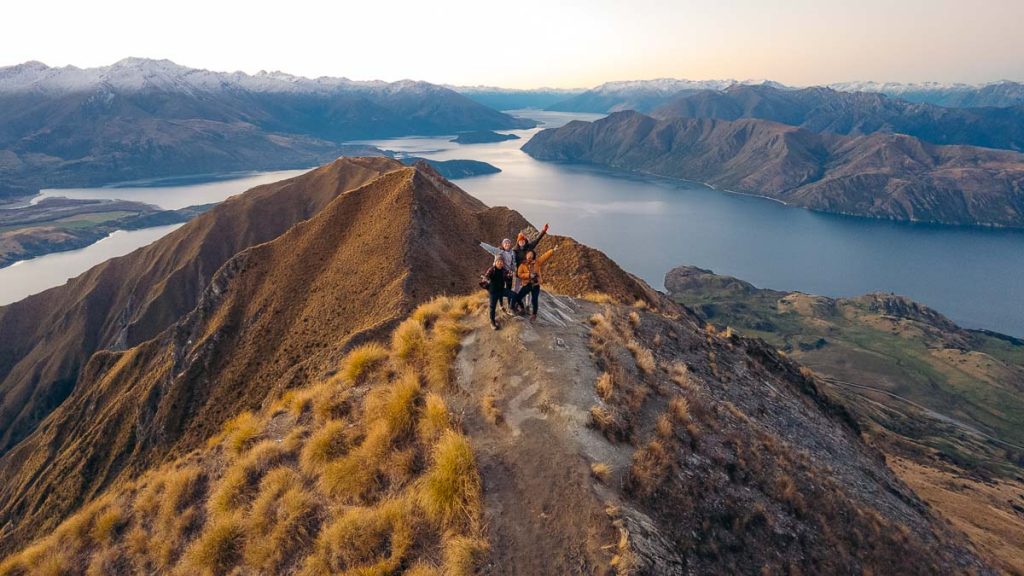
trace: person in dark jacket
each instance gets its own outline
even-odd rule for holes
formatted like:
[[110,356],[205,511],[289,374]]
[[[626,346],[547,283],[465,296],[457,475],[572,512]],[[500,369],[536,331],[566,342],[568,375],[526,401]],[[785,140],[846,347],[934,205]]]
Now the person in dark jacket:
[[497,331],[500,327],[495,318],[497,304],[501,301],[502,298],[507,298],[511,301],[515,301],[515,294],[510,290],[506,288],[506,281],[512,274],[511,270],[507,269],[504,264],[504,260],[498,255],[494,260],[493,265],[485,272],[483,277],[487,282],[487,289],[489,296],[489,316],[492,328]]

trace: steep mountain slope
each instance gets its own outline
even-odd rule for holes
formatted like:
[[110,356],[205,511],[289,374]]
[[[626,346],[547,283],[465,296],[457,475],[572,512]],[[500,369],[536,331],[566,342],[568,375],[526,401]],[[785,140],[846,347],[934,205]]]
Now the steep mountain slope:
[[947,84],[936,82],[917,83],[877,82],[848,82],[833,84],[828,86],[837,90],[881,93],[912,102],[926,103],[949,107],[1002,107],[1024,105],[1024,84],[1008,80],[978,85],[964,84]]
[[756,288],[747,282],[685,265],[668,272],[664,283],[674,300],[692,307],[704,318],[718,326],[761,338],[815,371],[825,390],[841,400],[857,417],[869,441],[884,452],[897,474],[943,515],[971,536],[976,545],[997,558],[1003,569],[1011,573],[1024,571],[1024,480],[1024,341],[991,333],[965,330],[934,310],[906,298],[890,294],[874,294],[842,299]]
[[963,146],[934,146],[906,135],[879,133],[856,137],[814,132],[782,124],[754,119],[727,120],[678,118],[656,119],[634,112],[620,112],[591,123],[575,121],[560,128],[540,131],[522,149],[540,160],[596,163],[616,168],[704,182],[735,191],[766,196],[800,206],[828,212],[899,220],[1020,227],[1024,225],[1024,153]]
[[[88,314],[93,306],[104,306],[105,323],[82,323],[56,341],[26,340],[35,346],[12,374],[12,393],[4,396],[5,405],[23,429],[22,440],[10,436],[11,448],[0,460],[0,525],[12,522],[11,542],[22,540],[67,514],[89,496],[124,475],[134,475],[169,456],[195,447],[226,419],[286,389],[329,371],[345,347],[385,332],[417,304],[437,294],[470,291],[489,259],[477,242],[509,235],[527,225],[520,215],[503,208],[489,209],[424,166],[406,167],[390,159],[345,159],[283,184],[259,187],[228,202],[188,226],[184,236],[171,236],[42,296],[74,298],[68,318]],[[605,258],[563,239],[564,248],[551,263],[552,270],[578,260],[588,263],[563,282],[566,288],[577,282],[633,298],[645,298],[643,287]],[[323,203],[307,220],[291,217],[291,226],[269,241],[241,246],[207,279],[198,257],[174,262],[178,242],[189,239],[189,256],[215,250],[224,255],[223,236],[235,234],[245,239],[248,227],[270,231],[275,216],[285,223],[283,203],[313,209],[315,199]],[[138,280],[158,305],[136,313],[130,288],[124,306],[105,307],[109,294],[80,290],[101,281],[130,286]],[[161,278],[140,265],[163,257],[187,269]],[[45,336],[58,329],[26,313],[17,325],[0,316],[0,326],[14,334],[31,317]],[[198,298],[189,305],[175,299],[191,292]],[[25,311],[31,298],[4,311]],[[218,219],[217,235],[203,234]]]
[[261,186],[228,200],[155,243],[125,256],[109,260],[61,286],[0,308],[0,455],[30,433],[38,422],[69,395],[85,361],[98,349],[125,349],[152,338],[193,308],[213,275],[231,256],[249,247],[273,239],[297,223],[313,216],[340,194],[359,187],[385,173],[402,167],[399,162],[383,158],[343,159],[295,178]]
[[877,93],[836,91],[828,88],[816,87],[794,90],[784,90],[766,85],[735,85],[720,91],[704,91],[680,96],[653,111],[652,115],[658,118],[684,117],[735,120],[742,118],[757,118],[801,127],[810,131],[857,135],[885,132],[906,134],[934,144],[959,144],[1024,151],[1024,106],[997,108],[949,108],[928,104],[914,103]]
[[448,134],[468,130],[531,127],[534,123],[497,112],[448,89],[421,82],[357,82],[334,78],[307,79],[276,73],[255,75],[219,73],[182,67],[165,60],[126,59],[111,66],[91,69],[55,68],[32,62],[0,70],[0,197],[29,194],[44,186],[88,185],[142,178],[223,171],[302,167],[319,164],[360,150],[340,146],[346,140],[407,134]]

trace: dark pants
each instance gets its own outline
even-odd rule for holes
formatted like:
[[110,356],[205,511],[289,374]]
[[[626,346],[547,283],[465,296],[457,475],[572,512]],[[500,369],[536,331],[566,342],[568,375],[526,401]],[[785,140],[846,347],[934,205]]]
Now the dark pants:
[[515,294],[512,290],[513,283],[513,279],[509,276],[505,281],[505,294],[502,296],[506,299],[508,307],[511,309],[515,301]]
[[540,284],[532,284],[527,284],[521,287],[516,297],[516,301],[520,304],[525,306],[524,301],[527,295],[531,296],[532,314],[537,315],[540,289]]
[[491,323],[495,323],[496,306],[500,302],[502,298],[507,298],[510,302],[514,302],[516,295],[510,290],[505,289],[500,292],[489,291],[489,315]]

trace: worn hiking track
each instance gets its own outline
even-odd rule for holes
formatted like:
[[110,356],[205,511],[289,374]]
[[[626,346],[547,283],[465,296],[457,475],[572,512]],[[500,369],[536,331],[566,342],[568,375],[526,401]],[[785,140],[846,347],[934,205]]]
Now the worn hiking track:
[[[485,519],[493,549],[483,571],[489,574],[589,574],[606,572],[618,534],[604,510],[605,503],[589,473],[591,461],[617,462],[625,467],[629,452],[615,447],[587,426],[589,407],[597,400],[592,386],[597,374],[587,348],[589,333],[580,304],[544,293],[537,322],[505,316],[500,332],[490,330],[482,316],[473,320],[475,328],[463,342],[456,369],[467,432],[473,440],[484,485]],[[490,419],[481,408],[487,397],[494,400]]]
[[[588,347],[590,329],[586,319],[599,308],[589,302],[543,293],[537,322],[509,316],[500,319],[502,330],[492,331],[483,314],[471,320],[474,330],[464,339],[456,364],[459,393],[452,407],[462,413],[467,434],[473,441],[484,488],[484,519],[492,547],[482,571],[486,574],[612,574],[617,554],[640,554],[657,565],[657,559],[675,556],[658,534],[652,520],[623,502],[616,490],[629,467],[633,448],[627,444],[614,444],[589,426],[589,409],[598,402],[594,386],[598,373]],[[600,462],[612,468],[606,485],[592,476],[590,464]]]

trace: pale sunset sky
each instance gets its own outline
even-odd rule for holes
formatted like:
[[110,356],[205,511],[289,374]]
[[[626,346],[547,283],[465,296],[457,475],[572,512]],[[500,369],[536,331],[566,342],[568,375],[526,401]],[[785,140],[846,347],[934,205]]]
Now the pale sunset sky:
[[8,2],[0,10],[4,24],[0,38],[0,67],[36,59],[52,66],[100,67],[129,56],[170,59],[182,65],[221,71],[279,70],[303,76],[343,76],[360,80],[409,78],[457,85],[480,84],[508,87],[589,87],[606,81],[669,77],[695,79],[770,79],[797,86],[855,80],[898,81],[984,82],[1005,79],[1024,81],[1024,0],[832,0],[570,1],[334,1],[183,0],[157,3],[119,0],[63,1]]

